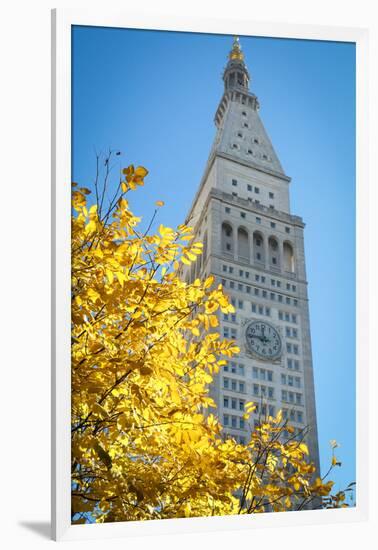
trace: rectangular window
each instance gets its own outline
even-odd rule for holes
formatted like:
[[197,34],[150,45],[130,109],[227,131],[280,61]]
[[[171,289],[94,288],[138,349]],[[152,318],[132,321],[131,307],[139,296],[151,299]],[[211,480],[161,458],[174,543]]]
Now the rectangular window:
[[237,330],[233,328],[231,330],[231,337],[232,339],[236,339],[237,337]]
[[281,282],[279,281],[277,281],[277,287],[280,288],[281,286]]
[[262,293],[263,298],[267,298],[267,291],[263,290]]
[[291,301],[290,297],[286,297],[286,304],[290,305]]
[[259,289],[258,288],[254,288],[254,294],[255,296],[259,296]]
[[246,271],[245,274],[245,276],[248,280],[249,278],[249,272]]
[[256,384],[254,384],[253,387],[253,394],[256,396],[260,395],[259,394],[259,386]]
[[293,387],[294,383],[293,376],[289,375],[287,381],[288,379],[288,385],[291,387]]
[[239,195],[235,192],[234,192],[231,194],[235,197],[236,197]]
[[252,191],[252,187],[249,183],[247,186],[247,190],[250,191]]
[[289,290],[290,290],[290,285],[288,282],[286,285],[286,289]]
[[236,399],[232,399],[231,402],[231,408],[235,410],[236,410],[237,403]]
[[294,363],[294,369],[297,371],[299,371],[300,367],[299,365],[299,361],[297,360],[295,360]]
[[288,322],[290,321],[290,315],[287,313],[285,313],[285,321],[289,321]]
[[239,276],[242,277],[243,275],[243,270],[239,270]]
[[234,289],[235,285],[234,281],[230,281],[229,286],[231,289]]
[[238,364],[238,374],[242,376],[244,376],[245,372],[244,365],[242,364]]
[[286,327],[286,337],[290,337],[291,335],[290,328],[288,327]]
[[224,397],[223,401],[223,405],[226,409],[227,408],[229,407],[229,401],[228,397]]
[[259,261],[261,261],[261,253],[257,252],[256,255],[256,259]]
[[237,186],[237,180],[236,179],[232,179],[232,184],[233,186]]
[[296,314],[292,314],[292,322],[296,324],[297,322],[297,316]]
[[292,353],[292,347],[291,343],[287,343],[286,345],[287,351],[288,353]]
[[269,198],[272,199],[274,198],[274,193],[273,192],[269,192]]
[[229,273],[232,274],[233,272],[233,267],[229,266]]
[[238,285],[238,289],[239,291],[243,291],[243,285],[239,283]]
[[254,190],[255,193],[258,194],[260,193],[260,189],[257,187],[255,187]]
[[223,424],[226,426],[230,425],[229,424],[229,415],[224,415],[223,418]]
[[223,387],[226,389],[230,388],[229,387],[229,380],[228,378],[224,378],[223,381]]
[[239,425],[240,429],[244,429],[244,420],[241,416],[239,419]]
[[283,401],[287,401],[287,392],[286,390],[282,390],[281,395],[282,393],[282,399]]
[[298,345],[294,344],[293,346],[293,350],[294,354],[298,355],[299,349],[298,350]]
[[233,416],[231,418],[231,424],[232,428],[236,428],[237,426],[237,418]]
[[239,392],[244,393],[245,389],[245,385],[244,382],[239,382]]
[[246,289],[246,293],[249,294],[251,293],[251,287],[247,286],[245,287]]
[[292,285],[292,291],[295,292],[296,292],[296,286],[294,285]]
[[266,307],[265,310],[265,314],[266,316],[270,316],[271,311],[269,307]]
[[273,279],[271,279],[271,285],[274,286],[275,286],[275,282],[277,282]]
[[251,306],[252,312],[256,313],[257,311],[257,309],[256,304],[252,303]]
[[256,217],[256,222],[257,224],[261,224],[261,218],[260,217]]
[[283,312],[281,311],[279,311],[278,317],[279,315],[279,320],[283,320]]
[[272,387],[268,387],[268,397],[270,398],[274,398],[274,388]]
[[299,300],[295,299],[293,301],[294,306],[297,307],[298,305],[298,301]]
[[240,212],[240,214],[241,218],[245,219],[246,217],[246,213],[244,212]]
[[229,315],[227,314],[223,314],[223,321],[228,321],[229,319]]
[[264,314],[264,310],[263,306],[259,306],[258,310],[260,315],[263,315]]
[[223,265],[222,268],[223,272],[226,272],[227,270],[227,265]]
[[302,403],[302,395],[300,393],[296,393],[296,403],[299,405],[303,404]]
[[231,362],[231,371],[234,375],[236,372],[237,367],[235,362]]
[[285,374],[281,374],[281,384],[286,385],[286,376]]
[[266,380],[266,373],[265,369],[260,369],[260,379],[262,380]]
[[288,392],[289,401],[290,403],[294,403],[294,393],[292,392]]
[[226,249],[227,251],[231,251],[231,247],[230,243],[226,243]]
[[297,420],[299,423],[303,423],[303,413],[301,411],[297,411]]
[[258,369],[257,367],[253,367],[252,372],[252,374],[253,378],[257,379],[258,377]]
[[228,215],[229,214],[231,213],[231,209],[229,207],[225,207],[225,211]]
[[293,367],[293,360],[290,358],[288,358],[287,361],[287,365],[288,369],[292,369]]
[[244,411],[244,402],[243,400],[239,400],[239,409],[240,411]]
[[273,405],[269,405],[268,409],[269,411],[269,416],[273,416],[271,417],[275,416],[275,407]]
[[237,385],[236,386],[236,382],[237,381],[233,380],[231,382],[231,389],[234,391],[236,391]]
[[261,392],[261,396],[266,397],[266,388],[265,386],[261,386],[260,390]]
[[243,302],[244,301],[240,300],[238,302],[238,307],[241,309],[243,309]]
[[276,223],[272,222],[270,222],[270,224],[271,228],[275,228],[276,227]]
[[297,329],[294,329],[293,327],[292,332],[293,338],[297,338],[298,337],[298,333]]
[[278,300],[281,304],[282,303],[283,299],[282,295],[278,295]]
[[265,283],[266,279],[265,276],[261,276],[261,282],[264,283]]
[[255,276],[255,281],[257,281],[257,283],[260,279],[260,277],[257,273]]
[[270,293],[270,298],[271,300],[275,300],[275,294],[274,293]]
[[285,229],[286,233],[290,233],[290,227],[285,227]]
[[226,279],[221,279],[222,286],[226,287],[227,286],[227,282]]
[[223,337],[225,338],[229,338],[229,329],[228,327],[224,327],[223,330]]

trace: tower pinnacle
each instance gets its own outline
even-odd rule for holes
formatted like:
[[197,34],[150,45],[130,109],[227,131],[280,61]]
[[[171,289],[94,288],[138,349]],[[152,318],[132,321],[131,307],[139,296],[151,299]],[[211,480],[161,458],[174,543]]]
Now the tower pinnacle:
[[248,93],[249,87],[249,81],[250,79],[248,71],[244,61],[244,54],[242,51],[240,44],[239,37],[234,36],[232,47],[228,57],[228,62],[223,74],[223,78],[226,92],[234,90],[239,90]]

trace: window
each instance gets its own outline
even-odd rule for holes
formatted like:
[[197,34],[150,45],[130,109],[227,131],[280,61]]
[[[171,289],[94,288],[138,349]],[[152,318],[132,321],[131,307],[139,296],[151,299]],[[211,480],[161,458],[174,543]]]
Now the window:
[[239,270],[239,276],[241,276],[242,277],[244,272],[242,271],[244,270]]
[[231,389],[234,391],[236,391],[236,382],[235,380],[231,380]]
[[275,227],[276,229],[276,223],[274,222],[270,222],[270,227],[274,229]]
[[262,315],[264,314],[264,310],[263,306],[259,306],[258,311],[259,309],[259,314]]
[[246,217],[246,213],[244,212],[240,212],[240,214],[241,218],[245,219]]
[[255,201],[256,204],[260,204],[260,201],[259,200],[255,200]]
[[274,293],[270,293],[270,298],[271,300],[275,300],[275,294]]
[[233,267],[230,266],[229,269],[229,273],[231,273],[232,275],[233,271]]
[[294,403],[294,393],[292,392],[288,392],[289,401],[290,403]]
[[247,152],[248,154],[252,155],[253,153],[251,149],[248,149]]
[[269,198],[272,199],[274,198],[274,193],[273,192],[269,192]]
[[293,376],[289,375],[287,379],[287,382],[290,387],[293,387],[294,383],[294,381]]
[[246,289],[246,293],[250,294],[251,290],[251,287],[247,286],[245,287]]
[[231,337],[232,339],[236,339],[237,337],[237,330],[235,328],[231,328]]
[[260,395],[259,394],[259,386],[256,384],[254,384],[253,387],[253,394],[256,396]]
[[292,334],[293,338],[297,338],[298,337],[298,333],[297,329],[293,328],[292,330]]
[[235,192],[234,192],[231,194],[235,197],[236,197],[239,195]]
[[247,186],[247,190],[250,191],[252,191],[252,187],[249,183]]
[[257,311],[256,304],[252,303],[251,306],[252,312],[256,313]]
[[277,287],[280,288],[281,286],[281,282],[279,281],[277,281]]
[[285,321],[290,321],[290,317],[289,313],[285,313]]
[[290,297],[286,297],[286,304],[290,305],[291,301]]
[[286,285],[286,289],[289,290],[290,290],[290,286],[291,286],[288,282]]
[[273,279],[271,279],[271,285],[274,286],[275,286],[275,280]]
[[231,251],[231,244],[230,243],[226,243],[226,249],[227,251]]
[[274,398],[274,388],[272,387],[268,387],[268,397],[270,398]]
[[295,292],[296,292],[296,285],[292,285],[292,291]]
[[243,302],[244,301],[240,300],[238,302],[238,307],[241,309],[243,309]]
[[257,367],[253,367],[252,372],[253,379],[254,378],[258,378],[258,369]]
[[264,283],[265,283],[266,278],[264,277],[266,276],[262,276],[261,278],[261,282]]
[[255,287],[254,290],[254,295],[257,296],[259,295],[259,289]]
[[283,320],[283,315],[282,311],[279,311],[278,318],[279,316],[279,320]]
[[228,378],[224,378],[223,381],[223,387],[226,389],[230,388],[229,387],[229,380]]
[[266,307],[265,310],[265,314],[266,316],[270,316],[270,313],[271,311],[269,307]]
[[244,111],[242,111],[242,115],[245,116],[247,116],[247,113]]
[[[261,224],[261,218],[260,217],[256,217],[256,222],[257,224]],[[258,240],[261,242],[259,239]]]
[[223,265],[222,268],[223,272],[226,272],[227,270],[227,265]]
[[287,351],[288,353],[292,353],[292,345],[291,343],[287,343],[286,345]]
[[259,252],[257,253],[256,254],[256,259],[259,261],[261,261],[261,253]]
[[260,193],[260,188],[256,187],[255,186],[254,191],[257,195],[258,194]]
[[267,291],[265,290],[263,290],[262,293],[263,298],[267,298]]
[[265,369],[260,369],[260,379],[262,380],[266,380],[266,373]]
[[263,159],[267,160],[268,158],[266,154],[264,154],[262,155]]
[[283,296],[282,295],[278,295],[278,300],[281,304],[283,301]]
[[231,418],[231,424],[232,428],[236,428],[237,426],[237,418],[233,416]]
[[286,327],[286,331],[285,331],[286,333],[286,337],[290,337],[291,336],[291,332],[289,327]]
[[226,426],[230,425],[229,424],[229,415],[224,415],[223,418],[223,424]]
[[281,384],[286,385],[286,376],[285,374],[281,374]]
[[225,211],[228,215],[229,214],[231,213],[231,209],[229,207],[225,207]]
[[298,306],[298,301],[299,300],[295,299],[293,301],[294,306],[298,307],[296,306]]
[[294,344],[293,346],[293,350],[294,354],[298,355],[299,350],[298,349],[298,345]]
[[227,408],[229,407],[229,401],[228,397],[224,397],[223,401],[223,405],[226,409]]
[[282,390],[281,394],[282,398],[283,401],[287,401],[287,392],[286,390]]
[[268,381],[272,382],[273,380],[273,372],[271,371],[267,371],[267,377]]
[[241,416],[239,419],[239,425],[240,429],[244,429],[244,420]]
[[236,399],[232,399],[231,402],[231,408],[235,410],[236,410],[237,403]]
[[239,283],[238,284],[238,289],[239,291],[243,291],[243,285]]
[[272,257],[272,264],[275,265],[277,264],[277,258],[276,257]]
[[232,147],[233,149],[237,149],[238,147],[236,143],[233,143]]
[[298,360],[294,360],[294,370],[299,371],[300,367],[299,366],[299,362]]
[[245,273],[245,276],[248,280],[249,276],[249,272],[247,270]]
[[240,392],[244,393],[245,389],[245,385],[244,382],[239,382],[239,392]]
[[255,281],[257,281],[258,282],[260,278],[261,277],[257,274],[255,274]]
[[295,377],[294,382],[295,380],[295,387],[300,388],[301,386],[301,381],[300,377]]
[[288,369],[293,369],[293,361],[290,357],[288,360],[287,358],[287,365]]
[[234,281],[230,281],[229,285],[231,289],[234,289],[235,285]]
[[285,227],[285,232],[289,234],[290,232],[290,227]]
[[259,142],[257,138],[254,138],[254,143],[258,144]]
[[243,126],[244,128],[248,128],[248,123],[244,123]]
[[260,388],[261,394],[261,396],[265,397],[266,395],[266,388],[265,386],[261,386]]
[[269,405],[268,408],[269,412],[269,416],[272,416],[272,418],[275,414],[275,407],[273,405]]
[[223,330],[223,337],[225,338],[229,338],[229,329],[228,327],[224,327]]
[[297,420],[299,423],[303,423],[303,413],[301,411],[297,411]]
[[232,179],[232,184],[233,186],[237,186],[237,180],[236,179]]
[[240,411],[244,411],[244,402],[243,400],[239,400],[239,409]]

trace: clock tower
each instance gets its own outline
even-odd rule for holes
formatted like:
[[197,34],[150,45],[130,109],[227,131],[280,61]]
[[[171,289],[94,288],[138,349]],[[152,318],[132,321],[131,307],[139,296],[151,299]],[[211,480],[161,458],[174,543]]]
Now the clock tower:
[[[236,340],[241,352],[227,364],[215,379],[211,390],[225,434],[233,437],[242,443],[247,442],[248,434],[264,417],[273,416],[281,409],[284,417],[295,429],[297,439],[304,438],[308,445],[311,459],[315,464],[319,474],[319,457],[304,244],[304,224],[302,218],[291,213],[289,192],[290,178],[286,175],[262,122],[259,112],[260,106],[258,98],[250,90],[251,79],[238,38],[235,37],[223,75],[224,91],[215,114],[216,133],[202,180],[189,212],[187,223],[195,228],[196,239],[203,242],[203,254],[183,274],[187,281],[211,274],[222,284],[235,308],[235,313],[220,316],[221,337]],[[257,404],[257,409],[248,423],[243,418],[244,404],[250,400]]]

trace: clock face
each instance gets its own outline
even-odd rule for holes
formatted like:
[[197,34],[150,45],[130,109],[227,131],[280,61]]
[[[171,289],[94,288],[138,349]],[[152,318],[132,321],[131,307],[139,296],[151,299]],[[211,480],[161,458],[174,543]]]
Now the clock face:
[[246,335],[246,343],[249,350],[259,357],[267,360],[280,358],[282,351],[282,341],[277,329],[267,322],[253,321],[248,324],[245,335]]

